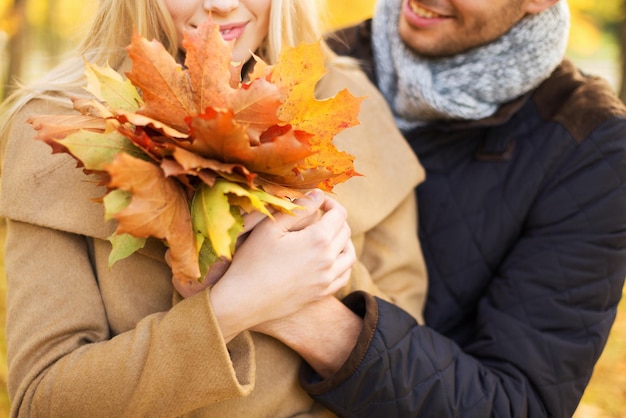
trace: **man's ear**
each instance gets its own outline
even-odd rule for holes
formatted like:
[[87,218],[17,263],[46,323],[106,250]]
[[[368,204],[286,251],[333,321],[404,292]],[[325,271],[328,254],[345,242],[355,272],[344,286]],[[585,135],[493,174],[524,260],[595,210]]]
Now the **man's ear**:
[[525,9],[526,13],[531,14],[536,14],[545,10],[552,6],[560,1],[566,1],[564,0],[529,0],[526,4]]

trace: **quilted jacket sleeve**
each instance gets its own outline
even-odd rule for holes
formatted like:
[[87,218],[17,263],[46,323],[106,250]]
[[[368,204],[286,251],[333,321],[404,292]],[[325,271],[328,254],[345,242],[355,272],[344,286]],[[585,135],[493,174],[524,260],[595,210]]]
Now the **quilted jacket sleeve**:
[[475,335],[461,346],[427,326],[420,326],[398,308],[364,294],[352,294],[345,303],[365,318],[365,325],[358,344],[342,370],[328,380],[320,381],[310,369],[304,369],[302,378],[305,388],[317,399],[343,417],[407,417],[420,416],[447,417],[572,416],[608,337],[622,292],[626,270],[626,123],[614,117],[579,144],[568,144],[561,150],[560,163],[553,166],[528,214],[523,230],[483,292],[472,321]]

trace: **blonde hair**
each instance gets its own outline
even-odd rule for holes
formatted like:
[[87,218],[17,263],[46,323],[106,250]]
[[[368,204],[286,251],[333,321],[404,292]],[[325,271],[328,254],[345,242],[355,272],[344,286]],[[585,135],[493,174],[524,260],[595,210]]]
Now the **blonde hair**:
[[[323,34],[324,19],[326,18],[326,10],[320,0],[272,0],[272,5],[270,13],[270,22],[268,35],[260,53],[261,57],[268,63],[275,63],[282,48],[286,46],[294,47],[301,43],[312,43],[321,39]],[[322,46],[326,55],[327,61],[335,57],[322,41]]]
[[[88,32],[83,41],[69,56],[64,63],[54,68],[39,80],[27,86],[19,86],[0,107],[0,146],[4,148],[14,117],[21,108],[33,99],[43,99],[67,103],[63,93],[70,91],[78,92],[85,83],[84,74],[84,59],[102,66],[108,65],[117,70],[121,69],[127,61],[126,47],[130,44],[134,29],[145,38],[159,40],[173,56],[177,56],[179,42],[177,33],[168,10],[162,0],[101,0]],[[259,55],[269,63],[275,63],[282,46],[295,46],[302,42],[311,43],[321,39],[323,24],[321,17],[324,12],[319,0],[272,0],[268,35],[258,51]],[[332,60],[334,56],[322,41],[327,60]]]

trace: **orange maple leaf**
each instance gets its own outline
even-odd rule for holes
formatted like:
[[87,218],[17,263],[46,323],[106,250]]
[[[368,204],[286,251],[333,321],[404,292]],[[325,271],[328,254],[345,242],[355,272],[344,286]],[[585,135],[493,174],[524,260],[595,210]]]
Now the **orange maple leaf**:
[[199,152],[203,155],[228,163],[238,163],[243,165],[250,171],[262,176],[266,173],[287,175],[297,163],[312,153],[308,144],[309,135],[302,133],[295,132],[290,128],[278,130],[278,134],[258,144],[251,144],[245,130],[245,125],[238,124],[231,111],[220,112],[209,109],[206,114],[191,120],[191,132],[195,140],[189,147],[190,150]]
[[130,57],[134,63],[132,69],[126,76],[140,89],[145,103],[138,113],[142,114],[168,125],[182,132],[187,129],[185,119],[188,115],[197,113],[199,110],[194,95],[188,72],[183,69],[167,51],[162,44],[156,41],[149,41],[135,33],[131,45],[128,49]]
[[224,42],[219,32],[219,26],[215,24],[205,24],[199,30],[187,32],[184,36],[183,47],[186,52],[185,64],[190,81],[193,88],[193,97],[198,112],[203,112],[209,107],[221,109],[229,108],[236,91],[230,84],[233,78],[233,70],[239,71],[237,81],[240,77],[240,67],[231,65],[233,45],[229,45]]

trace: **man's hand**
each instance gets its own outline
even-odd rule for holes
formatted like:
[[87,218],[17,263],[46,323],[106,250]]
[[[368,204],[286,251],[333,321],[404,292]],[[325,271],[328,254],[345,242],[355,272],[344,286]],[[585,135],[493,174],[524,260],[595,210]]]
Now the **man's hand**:
[[322,377],[326,378],[337,372],[343,365],[355,346],[363,325],[361,318],[354,313],[333,296],[329,296],[319,301],[310,304],[290,316],[257,325],[251,330],[269,335],[279,340],[294,350]]

